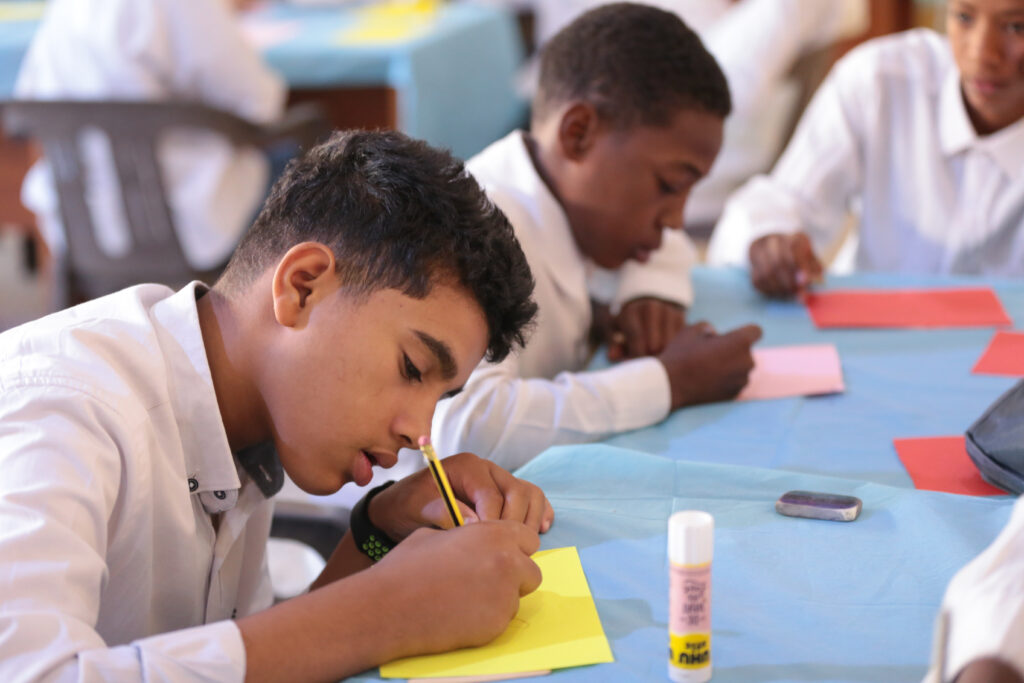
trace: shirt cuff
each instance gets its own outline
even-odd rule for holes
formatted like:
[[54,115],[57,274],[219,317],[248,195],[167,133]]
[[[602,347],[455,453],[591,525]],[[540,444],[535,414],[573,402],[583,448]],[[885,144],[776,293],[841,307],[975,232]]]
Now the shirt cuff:
[[671,404],[671,395],[668,375],[662,363],[655,357],[645,357],[622,362],[608,368],[591,372],[591,378],[609,386],[608,397],[613,423],[610,431],[619,432],[646,427],[661,421],[668,415]]

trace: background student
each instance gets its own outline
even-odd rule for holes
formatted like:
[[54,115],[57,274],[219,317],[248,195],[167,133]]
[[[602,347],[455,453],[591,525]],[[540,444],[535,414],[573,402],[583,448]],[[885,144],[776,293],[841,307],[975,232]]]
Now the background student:
[[[257,123],[267,123],[282,116],[286,92],[283,82],[266,67],[240,30],[235,11],[251,0],[51,0],[22,64],[14,92],[19,99],[125,100],[179,100],[201,102]],[[196,271],[221,269],[267,193],[270,169],[266,157],[257,150],[237,148],[214,133],[172,129],[158,145],[158,155],[167,189],[171,212],[186,259]],[[83,139],[88,154],[87,197],[101,247],[113,253],[126,250],[129,236],[108,141],[100,133]],[[22,187],[22,202],[36,214],[40,231],[53,255],[59,259],[67,247],[48,161],[42,160],[32,167]]]
[[[534,311],[531,276],[509,225],[453,157],[396,133],[339,133],[288,169],[213,289],[196,282],[176,293],[161,285],[138,285],[0,334],[0,680],[13,681],[66,679],[268,681],[336,680],[393,658],[484,643],[501,633],[517,609],[519,596],[536,588],[542,577],[529,557],[554,517],[540,489],[469,453],[446,459],[448,474],[469,525],[448,531],[426,530],[448,518],[427,471],[368,495],[311,593],[272,607],[265,552],[274,495],[286,474],[308,493],[326,494],[349,482],[367,483],[374,465],[392,466],[398,451],[428,432],[436,400],[459,389],[484,354],[498,361],[519,343]],[[360,549],[370,534],[400,542],[375,565]]]
[[[729,92],[721,71],[695,35],[676,15],[648,6],[619,2],[587,12],[554,37],[543,51],[530,131],[515,131],[470,160],[467,166],[512,224],[537,280],[538,322],[527,347],[499,362],[484,362],[475,371],[461,394],[440,404],[434,422],[434,440],[445,450],[471,450],[513,469],[553,444],[591,441],[616,432],[651,425],[681,406],[731,398],[743,387],[752,364],[750,348],[761,334],[753,325],[720,336],[704,324],[685,326],[685,306],[692,298],[688,272],[695,251],[681,232],[683,209],[692,187],[709,171],[721,144],[723,120],[730,108]],[[585,371],[594,339],[612,342],[611,357],[629,359],[606,369]],[[610,305],[611,315],[603,326],[591,307],[594,301]]]
[[750,264],[752,281],[762,293],[787,297],[822,274],[821,257],[841,235],[849,211],[858,218],[857,269],[926,273],[952,273],[1018,276],[1024,269],[1024,0],[950,0],[947,9],[947,38],[924,28],[871,41],[840,61],[817,93],[788,148],[770,175],[754,178],[731,199],[711,241],[707,259],[714,264]]

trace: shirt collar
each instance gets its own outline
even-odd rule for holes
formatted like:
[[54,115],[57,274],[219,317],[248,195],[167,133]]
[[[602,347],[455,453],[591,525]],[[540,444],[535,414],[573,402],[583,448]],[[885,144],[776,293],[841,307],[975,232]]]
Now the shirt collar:
[[940,144],[944,155],[951,156],[972,149],[982,152],[991,157],[1004,173],[1011,177],[1018,177],[1024,170],[1024,119],[990,135],[978,136],[970,119],[963,99],[958,69],[951,68],[943,82],[939,100]]
[[153,321],[167,366],[169,388],[174,415],[179,424],[179,433],[187,470],[190,491],[197,493],[233,491],[241,488],[241,482],[221,417],[199,323],[197,299],[209,289],[200,282],[194,282],[152,307]]
[[517,182],[517,189],[530,199],[525,205],[533,204],[535,228],[544,232],[543,238],[539,240],[546,255],[545,262],[558,265],[552,269],[553,278],[569,291],[578,291],[580,278],[585,278],[584,264],[586,260],[575,241],[569,221],[564,209],[540,175],[529,153],[525,131],[517,130],[510,134],[507,139],[513,151],[509,157],[509,169]]

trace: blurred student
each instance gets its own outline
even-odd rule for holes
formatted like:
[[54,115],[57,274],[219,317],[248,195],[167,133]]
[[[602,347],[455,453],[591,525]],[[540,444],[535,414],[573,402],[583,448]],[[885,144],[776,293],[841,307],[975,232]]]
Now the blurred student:
[[[685,308],[693,298],[688,270],[695,259],[694,249],[681,231],[683,209],[692,187],[708,173],[721,146],[723,121],[730,109],[729,91],[720,69],[698,38],[676,15],[645,5],[618,3],[600,7],[581,16],[552,39],[543,51],[530,131],[515,131],[470,160],[467,166],[512,224],[534,273],[539,314],[529,345],[500,362],[484,362],[475,370],[462,393],[440,404],[434,420],[434,438],[445,449],[470,450],[510,468],[519,466],[552,444],[584,442],[657,423],[678,407],[734,398],[745,384],[752,365],[750,349],[761,333],[754,325],[718,336],[707,324],[686,325]],[[621,361],[606,369],[586,371],[594,341],[610,344],[609,357]]]
[[214,288],[196,282],[177,292],[160,285],[137,285],[0,334],[0,679],[6,681],[62,680],[173,681],[336,680],[398,657],[486,643],[505,629],[522,595],[535,589],[542,577],[530,556],[554,515],[540,489],[469,453],[448,457],[446,468],[469,525],[439,532],[447,515],[427,471],[368,494],[353,512],[350,528],[309,593],[273,606],[265,555],[273,502],[285,473],[308,493],[323,494],[370,481],[372,466],[393,466],[397,452],[427,433],[438,398],[458,391],[483,356],[499,361],[518,343],[535,311],[530,273],[507,221],[453,157],[394,132],[339,134],[290,165]]
[[[197,101],[264,124],[282,116],[286,92],[283,82],[264,65],[259,55],[243,36],[234,12],[250,0],[49,0],[43,20],[24,59],[14,92],[21,99]],[[221,269],[266,195],[270,169],[266,158],[258,150],[237,148],[216,134],[189,130],[172,130],[157,145],[172,215],[186,259],[193,268],[202,271]],[[83,140],[90,162],[86,170],[87,197],[101,247],[115,254],[127,250],[129,237],[109,145],[104,135],[98,133]],[[29,171],[22,189],[22,202],[36,214],[40,231],[58,260],[67,248],[49,163],[42,159]]]
[[948,618],[948,631],[944,665],[945,680],[939,681],[940,673],[935,667],[929,671],[923,683],[1022,683],[1024,679],[1024,498],[1015,504],[1010,521],[993,543],[955,575],[947,588],[942,607]]
[[854,213],[859,224],[855,260],[857,269],[900,272],[1016,276],[1024,274],[1024,0],[950,0],[947,12],[947,38],[924,28],[871,41],[840,61],[817,93],[788,147],[770,176],[755,177],[731,199],[711,241],[707,258],[714,264],[749,264],[754,285],[768,296],[790,296],[822,275],[822,257],[842,234],[848,213]]

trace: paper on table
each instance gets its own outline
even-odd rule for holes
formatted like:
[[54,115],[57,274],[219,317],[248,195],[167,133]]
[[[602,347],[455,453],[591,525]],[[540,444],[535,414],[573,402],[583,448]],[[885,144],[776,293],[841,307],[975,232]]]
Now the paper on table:
[[354,23],[339,33],[338,42],[343,45],[388,45],[409,42],[426,33],[433,25],[438,13],[439,3],[435,0],[414,0],[402,2],[391,2],[368,6],[359,10]]
[[894,444],[898,455],[917,489],[981,496],[992,495],[1006,495],[1006,492],[990,484],[983,479],[967,452],[964,437],[960,436],[895,439]]
[[999,331],[995,334],[985,351],[974,367],[972,372],[978,374],[989,374],[1015,376],[1024,376],[1024,333]]
[[383,678],[464,676],[524,672],[614,661],[607,639],[604,633],[575,546],[537,552],[533,557],[542,571],[543,581],[537,590],[521,599],[518,613],[504,633],[487,645],[447,653],[406,658],[381,666],[380,673]]
[[755,364],[746,386],[738,396],[737,400],[769,399],[796,396],[815,395],[841,392],[845,390],[838,351],[834,345],[823,344],[754,349],[753,354]]
[[953,327],[1009,325],[1011,321],[993,290],[989,288],[962,288],[964,289],[916,290],[828,291],[809,294],[805,301],[816,327]]
[[0,21],[6,22],[23,21],[32,21],[40,19],[43,15],[45,10],[45,3],[41,1],[31,1],[23,0],[18,2],[6,2],[0,3]]

